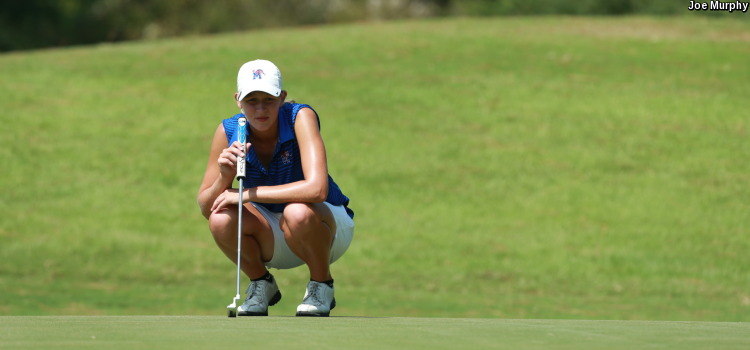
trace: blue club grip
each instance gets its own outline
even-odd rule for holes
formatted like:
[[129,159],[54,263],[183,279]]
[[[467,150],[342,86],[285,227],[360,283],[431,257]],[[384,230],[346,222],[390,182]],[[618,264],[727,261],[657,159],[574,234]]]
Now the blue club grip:
[[[247,142],[247,121],[245,117],[240,117],[238,120],[237,137],[237,141],[241,144],[241,148],[244,154],[248,151],[244,148]],[[238,157],[237,164],[237,170],[236,177],[238,180],[244,178],[246,175],[246,157]]]

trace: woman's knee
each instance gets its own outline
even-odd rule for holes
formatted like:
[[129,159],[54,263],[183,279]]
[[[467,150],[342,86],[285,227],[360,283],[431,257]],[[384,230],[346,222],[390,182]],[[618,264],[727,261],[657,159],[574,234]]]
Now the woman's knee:
[[209,218],[209,228],[213,236],[218,240],[222,240],[232,236],[231,233],[236,231],[236,224],[233,215],[229,213],[226,210],[221,212],[216,213],[212,213]]
[[[222,240],[236,237],[237,231],[237,207],[233,205],[233,209],[230,205],[230,208],[217,213],[212,213],[209,217],[209,227],[214,237],[218,240]],[[243,210],[242,224],[243,228],[243,234],[250,235],[255,235],[262,232],[264,229],[263,223],[260,222],[257,217],[253,215],[247,210]]]
[[284,208],[283,215],[283,221],[287,227],[294,229],[295,228],[308,226],[316,221],[316,214],[315,212],[309,203],[290,203]]

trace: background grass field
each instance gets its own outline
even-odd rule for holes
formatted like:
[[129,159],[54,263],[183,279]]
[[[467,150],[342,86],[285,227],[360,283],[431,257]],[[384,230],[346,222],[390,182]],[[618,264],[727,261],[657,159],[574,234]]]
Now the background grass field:
[[[0,315],[124,315],[143,314],[222,315],[233,294],[234,269],[213,243],[194,199],[206,164],[211,134],[220,120],[237,112],[232,100],[237,67],[251,58],[267,58],[279,64],[292,99],[313,105],[320,114],[331,174],[351,199],[357,222],[356,238],[348,253],[333,266],[338,304],[335,315],[394,316],[750,321],[750,154],[748,98],[750,94],[750,22],[693,18],[582,18],[544,17],[430,20],[285,29],[8,54],[0,55],[0,194]],[[270,314],[291,316],[305,289],[306,270],[276,272],[285,299]],[[0,322],[28,322],[22,317]]]

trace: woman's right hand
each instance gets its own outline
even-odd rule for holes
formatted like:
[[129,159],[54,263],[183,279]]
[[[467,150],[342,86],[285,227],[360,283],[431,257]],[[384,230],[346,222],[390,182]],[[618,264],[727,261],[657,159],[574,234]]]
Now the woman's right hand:
[[[223,149],[217,161],[219,166],[220,176],[224,179],[233,179],[236,174],[236,163],[238,158],[244,155],[242,151],[241,143],[239,141],[235,141],[230,147]],[[251,144],[247,142],[245,150],[249,150]]]

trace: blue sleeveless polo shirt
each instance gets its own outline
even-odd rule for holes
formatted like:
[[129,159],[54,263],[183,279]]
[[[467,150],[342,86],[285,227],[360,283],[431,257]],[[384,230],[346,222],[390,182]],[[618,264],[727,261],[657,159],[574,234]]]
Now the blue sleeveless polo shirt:
[[[246,176],[243,182],[245,188],[261,186],[274,186],[304,180],[299,148],[294,129],[294,124],[299,110],[306,107],[312,109],[309,105],[288,102],[283,104],[279,111],[278,118],[278,139],[272,159],[267,170],[263,165],[252,148],[246,155]],[[354,212],[348,208],[349,198],[345,196],[329,174],[328,179],[328,193],[325,201],[335,206],[343,205],[350,217],[354,219]],[[236,141],[237,120],[244,114],[237,114],[222,121],[223,126],[226,134],[228,145]],[[286,203],[257,203],[276,213],[283,212]],[[316,111],[316,115],[320,128],[320,121]],[[248,135],[252,134],[248,124]]]

